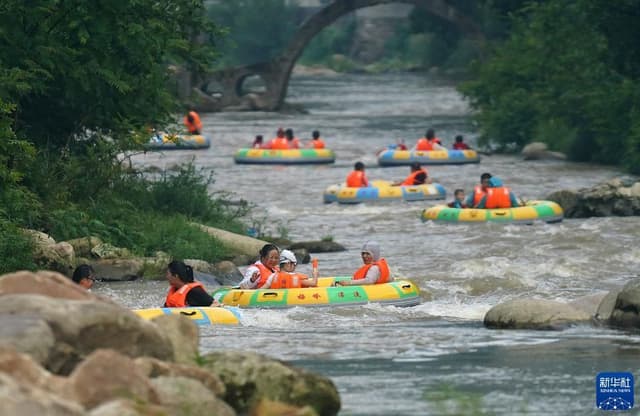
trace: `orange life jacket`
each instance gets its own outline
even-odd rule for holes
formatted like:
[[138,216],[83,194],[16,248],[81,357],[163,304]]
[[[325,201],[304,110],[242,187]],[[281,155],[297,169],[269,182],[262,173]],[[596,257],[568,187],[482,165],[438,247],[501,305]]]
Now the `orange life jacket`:
[[293,273],[286,272],[280,271],[276,277],[272,282],[270,288],[274,289],[297,288],[301,288],[302,286],[301,281],[308,278],[308,276],[303,274],[293,272]]
[[313,148],[318,149],[324,149],[325,147],[325,143],[321,140],[323,139],[318,138],[311,141]]
[[486,194],[482,187],[482,186],[477,185],[474,189],[473,200],[472,204],[474,208],[475,207],[480,203],[482,199]]
[[380,275],[376,283],[376,284],[387,283],[389,280],[390,275],[390,271],[386,261],[384,258],[380,258],[379,260],[370,264],[366,264],[356,271],[353,276],[353,280],[357,280],[365,278],[368,271],[373,265],[377,265],[380,270]]
[[188,306],[186,303],[186,297],[190,290],[196,287],[201,287],[204,291],[204,286],[199,282],[191,282],[184,285],[178,289],[172,286],[170,287],[166,298],[165,305],[167,307],[183,307]]
[[346,183],[347,187],[364,187],[368,186],[368,181],[366,178],[364,171],[360,171],[354,170],[347,176]]
[[415,150],[424,151],[429,151],[433,150],[433,146],[432,142],[428,140],[429,139],[423,137],[418,140],[416,144]]
[[258,268],[260,272],[260,276],[256,288],[261,288],[267,281],[270,276],[276,271],[269,268],[260,262],[255,262],[257,263],[252,264]]
[[284,138],[276,137],[270,141],[270,146],[268,146],[272,149],[281,149],[279,150],[285,149],[289,149],[288,139]]
[[[428,173],[425,168],[421,168],[421,169],[411,173],[401,184],[403,186],[407,186],[424,184],[428,175]],[[416,183],[416,178],[420,173],[424,174],[424,181],[422,181],[418,183]]]
[[485,208],[489,209],[496,208],[508,208],[512,207],[512,203],[510,197],[510,192],[509,188],[505,187],[497,187],[493,188],[488,188],[487,193],[485,204]]
[[296,149],[300,148],[300,140],[296,137],[295,137],[288,143],[289,147],[289,148]]
[[[202,124],[199,115],[194,111],[190,111],[187,116],[184,117],[183,121],[188,130],[192,134],[200,134],[202,129]],[[190,115],[193,121],[189,121],[189,117]]]

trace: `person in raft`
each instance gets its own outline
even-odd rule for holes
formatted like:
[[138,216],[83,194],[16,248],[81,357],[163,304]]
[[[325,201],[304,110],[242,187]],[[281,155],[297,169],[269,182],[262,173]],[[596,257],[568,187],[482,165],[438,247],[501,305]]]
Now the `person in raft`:
[[243,289],[249,289],[270,288],[273,281],[277,276],[279,270],[278,266],[280,258],[280,251],[277,246],[270,244],[265,244],[260,250],[259,255],[260,259],[246,269],[243,279],[239,284],[239,287]]
[[387,283],[394,280],[390,275],[389,268],[385,259],[380,257],[380,248],[377,242],[373,241],[368,241],[363,246],[361,250],[361,255],[364,265],[356,271],[351,280],[336,281],[333,285],[340,286],[366,285]]
[[270,289],[281,289],[309,287],[316,287],[319,273],[317,267],[314,267],[312,271],[312,277],[310,278],[306,275],[295,271],[297,264],[297,260],[293,252],[285,249],[280,253],[280,270],[277,274],[276,278],[271,282]]
[[464,139],[462,135],[458,135],[455,137],[455,141],[452,146],[453,150],[467,150],[471,148],[464,142]]
[[393,183],[393,186],[406,186],[421,185],[427,183],[431,183],[431,179],[428,178],[428,173],[426,169],[422,168],[418,162],[414,162],[410,167],[411,171],[409,176],[405,180],[401,182],[397,182]]
[[320,138],[320,131],[316,130],[312,132],[312,139],[307,145],[307,147],[315,149],[324,149],[325,145],[324,141]]
[[465,201],[465,193],[463,189],[456,189],[454,192],[454,200],[446,205],[449,207],[454,208],[467,208],[467,205]]
[[300,147],[300,141],[296,136],[295,138],[294,132],[291,128],[287,128],[289,129],[286,129],[285,134],[287,140],[288,148],[291,149],[299,149]]
[[482,199],[486,195],[489,185],[489,181],[492,176],[490,173],[482,173],[480,177],[480,184],[476,186],[471,194],[467,198],[466,202],[466,206],[476,208]]
[[255,149],[259,149],[264,147],[263,140],[263,136],[261,135],[256,135],[251,147]]
[[417,151],[425,151],[440,150],[443,148],[440,139],[436,137],[434,129],[428,129],[424,137],[420,138],[417,142],[413,149]]
[[520,206],[518,200],[513,192],[509,188],[504,186],[501,180],[497,176],[492,176],[488,181],[488,187],[485,194],[474,208],[483,209],[509,208]]
[[201,134],[202,128],[202,124],[198,113],[192,110],[188,112],[185,116],[183,120],[184,125],[186,126],[189,133],[193,135],[197,135]]
[[353,171],[347,176],[346,181],[346,187],[366,187],[370,186],[367,178],[365,172],[365,167],[363,163],[359,161],[355,163]]
[[285,131],[283,128],[279,128],[276,133],[276,137],[270,140],[269,143],[264,147],[267,148],[277,150],[281,150],[288,149],[289,145],[287,139],[285,135]]
[[192,267],[187,265],[183,261],[175,260],[168,264],[166,274],[166,278],[170,285],[168,293],[165,302],[164,307],[196,307],[219,306],[219,303],[212,298],[206,291],[203,285],[199,282],[194,281],[193,271]]
[[75,268],[71,280],[76,283],[80,286],[87,290],[91,289],[91,288],[96,280],[95,276],[95,272],[92,266],[87,264],[82,264]]

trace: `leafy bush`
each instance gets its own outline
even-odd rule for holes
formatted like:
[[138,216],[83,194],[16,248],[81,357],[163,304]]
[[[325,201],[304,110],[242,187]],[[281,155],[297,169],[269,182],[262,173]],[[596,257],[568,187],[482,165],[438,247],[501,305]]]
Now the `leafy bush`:
[[33,261],[33,243],[30,237],[28,236],[20,229],[13,224],[1,218],[0,219],[0,245],[0,274],[21,270],[35,270],[36,266]]

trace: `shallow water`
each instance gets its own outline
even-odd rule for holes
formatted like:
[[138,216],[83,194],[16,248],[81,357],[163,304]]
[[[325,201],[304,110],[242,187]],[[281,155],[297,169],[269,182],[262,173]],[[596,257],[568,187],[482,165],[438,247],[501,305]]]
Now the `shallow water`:
[[[417,307],[399,308],[375,305],[333,309],[292,309],[284,311],[245,311],[240,327],[202,328],[202,352],[220,349],[240,349],[261,352],[326,375],[338,386],[342,400],[342,415],[552,414],[557,415],[596,414],[594,380],[600,371],[628,371],[640,376],[640,335],[584,326],[558,332],[485,330],[481,322],[488,308],[505,300],[527,297],[569,301],[619,286],[638,273],[640,222],[637,218],[596,218],[564,221],[558,224],[509,225],[491,224],[464,225],[421,223],[420,211],[434,202],[341,205],[321,203],[325,187],[342,182],[357,160],[365,162],[369,179],[399,180],[408,175],[408,167],[376,167],[375,151],[402,138],[410,145],[431,126],[448,147],[456,134],[463,134],[472,145],[476,140],[467,104],[451,85],[413,74],[293,78],[287,101],[304,105],[311,113],[291,115],[271,113],[223,113],[204,115],[203,123],[214,144],[209,150],[151,153],[135,158],[138,165],[165,167],[195,158],[195,164],[215,171],[216,182],[211,191],[233,191],[233,198],[249,200],[257,206],[258,226],[265,232],[286,234],[297,241],[330,237],[349,248],[345,253],[318,253],[322,275],[351,274],[360,264],[359,248],[366,239],[378,240],[395,276],[413,279],[425,294],[425,301]],[[450,196],[456,187],[470,191],[483,171],[500,176],[521,198],[543,198],[553,190],[591,186],[621,173],[608,167],[555,161],[532,162],[514,156],[484,156],[479,165],[427,167],[432,177],[445,186]],[[324,166],[267,166],[234,164],[232,156],[236,148],[248,146],[256,133],[270,138],[278,127],[292,127],[300,138],[307,139],[316,128],[337,155],[336,164]],[[130,307],[153,307],[162,304],[167,285],[159,281],[103,285],[95,289]],[[300,271],[309,273],[309,265],[299,265]]]

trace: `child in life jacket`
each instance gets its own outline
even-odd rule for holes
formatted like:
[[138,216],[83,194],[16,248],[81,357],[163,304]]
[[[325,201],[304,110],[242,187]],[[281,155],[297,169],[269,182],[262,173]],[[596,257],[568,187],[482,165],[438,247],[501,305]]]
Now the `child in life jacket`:
[[312,272],[312,277],[310,278],[306,275],[295,271],[297,264],[297,260],[294,253],[289,250],[283,250],[280,255],[280,270],[275,279],[271,282],[270,289],[276,289],[312,287],[316,287],[319,273],[314,261],[314,266]]
[[450,207],[455,208],[467,208],[467,205],[465,201],[465,193],[463,189],[456,189],[454,192],[454,200],[448,204],[446,204]]

